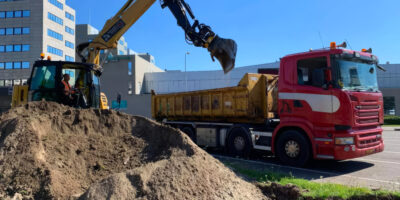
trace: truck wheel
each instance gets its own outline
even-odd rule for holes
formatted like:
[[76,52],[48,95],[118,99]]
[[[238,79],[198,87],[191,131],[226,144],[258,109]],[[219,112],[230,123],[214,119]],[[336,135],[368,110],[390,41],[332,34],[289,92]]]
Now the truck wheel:
[[192,140],[192,141],[196,143],[196,135],[194,129],[190,127],[183,127],[181,128],[180,128],[182,132],[183,132],[189,136]]
[[298,131],[294,130],[290,130],[284,132],[278,139],[276,145],[276,154],[282,162],[289,165],[301,167],[307,164],[311,156],[310,145],[306,137]]
[[247,135],[244,130],[240,129],[241,128],[237,128],[232,130],[229,136],[228,143],[228,151],[230,155],[242,157],[247,157],[250,155],[251,149],[251,144],[249,139]]

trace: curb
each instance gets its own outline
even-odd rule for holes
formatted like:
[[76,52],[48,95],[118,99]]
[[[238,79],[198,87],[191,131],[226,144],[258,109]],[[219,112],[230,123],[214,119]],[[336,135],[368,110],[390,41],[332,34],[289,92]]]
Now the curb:
[[400,127],[383,127],[381,128],[385,131],[400,131]]

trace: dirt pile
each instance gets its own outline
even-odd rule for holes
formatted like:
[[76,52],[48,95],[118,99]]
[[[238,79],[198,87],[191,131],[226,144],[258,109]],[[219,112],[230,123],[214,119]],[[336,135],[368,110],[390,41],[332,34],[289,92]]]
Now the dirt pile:
[[222,164],[199,148],[184,134],[172,128],[164,126],[142,117],[132,116],[114,111],[86,110],[78,110],[51,102],[35,102],[19,108],[14,109],[0,116],[0,199],[21,195],[27,197],[38,199],[176,199],[266,199],[259,188],[239,178]]

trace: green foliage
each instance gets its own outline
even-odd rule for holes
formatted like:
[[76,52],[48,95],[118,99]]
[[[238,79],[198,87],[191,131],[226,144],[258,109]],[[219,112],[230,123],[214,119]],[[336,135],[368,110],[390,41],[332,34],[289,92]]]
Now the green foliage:
[[385,116],[384,119],[384,124],[387,125],[399,125],[400,127],[400,117],[398,116]]
[[400,192],[391,192],[383,190],[372,190],[367,188],[359,187],[352,187],[338,184],[328,183],[321,183],[309,181],[310,180],[296,178],[292,175],[287,175],[271,171],[258,171],[250,169],[245,168],[236,164],[228,163],[224,163],[229,167],[237,173],[243,175],[256,181],[262,183],[275,182],[282,185],[293,184],[302,189],[302,193],[303,197],[309,197],[317,199],[335,198],[339,198],[346,199],[353,197],[357,197],[370,195],[374,196],[378,199],[385,196],[392,196],[396,198],[400,198]]

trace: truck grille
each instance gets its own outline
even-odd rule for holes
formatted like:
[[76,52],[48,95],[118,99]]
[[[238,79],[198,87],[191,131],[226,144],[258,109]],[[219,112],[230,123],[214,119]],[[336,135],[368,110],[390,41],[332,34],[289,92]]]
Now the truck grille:
[[378,132],[376,133],[370,133],[362,134],[358,135],[357,142],[357,146],[360,148],[367,148],[379,145],[381,142],[381,138],[382,138],[380,133]]
[[368,124],[379,123],[379,112],[380,106],[378,105],[361,105],[354,107],[357,109],[356,116],[356,123],[359,124]]

